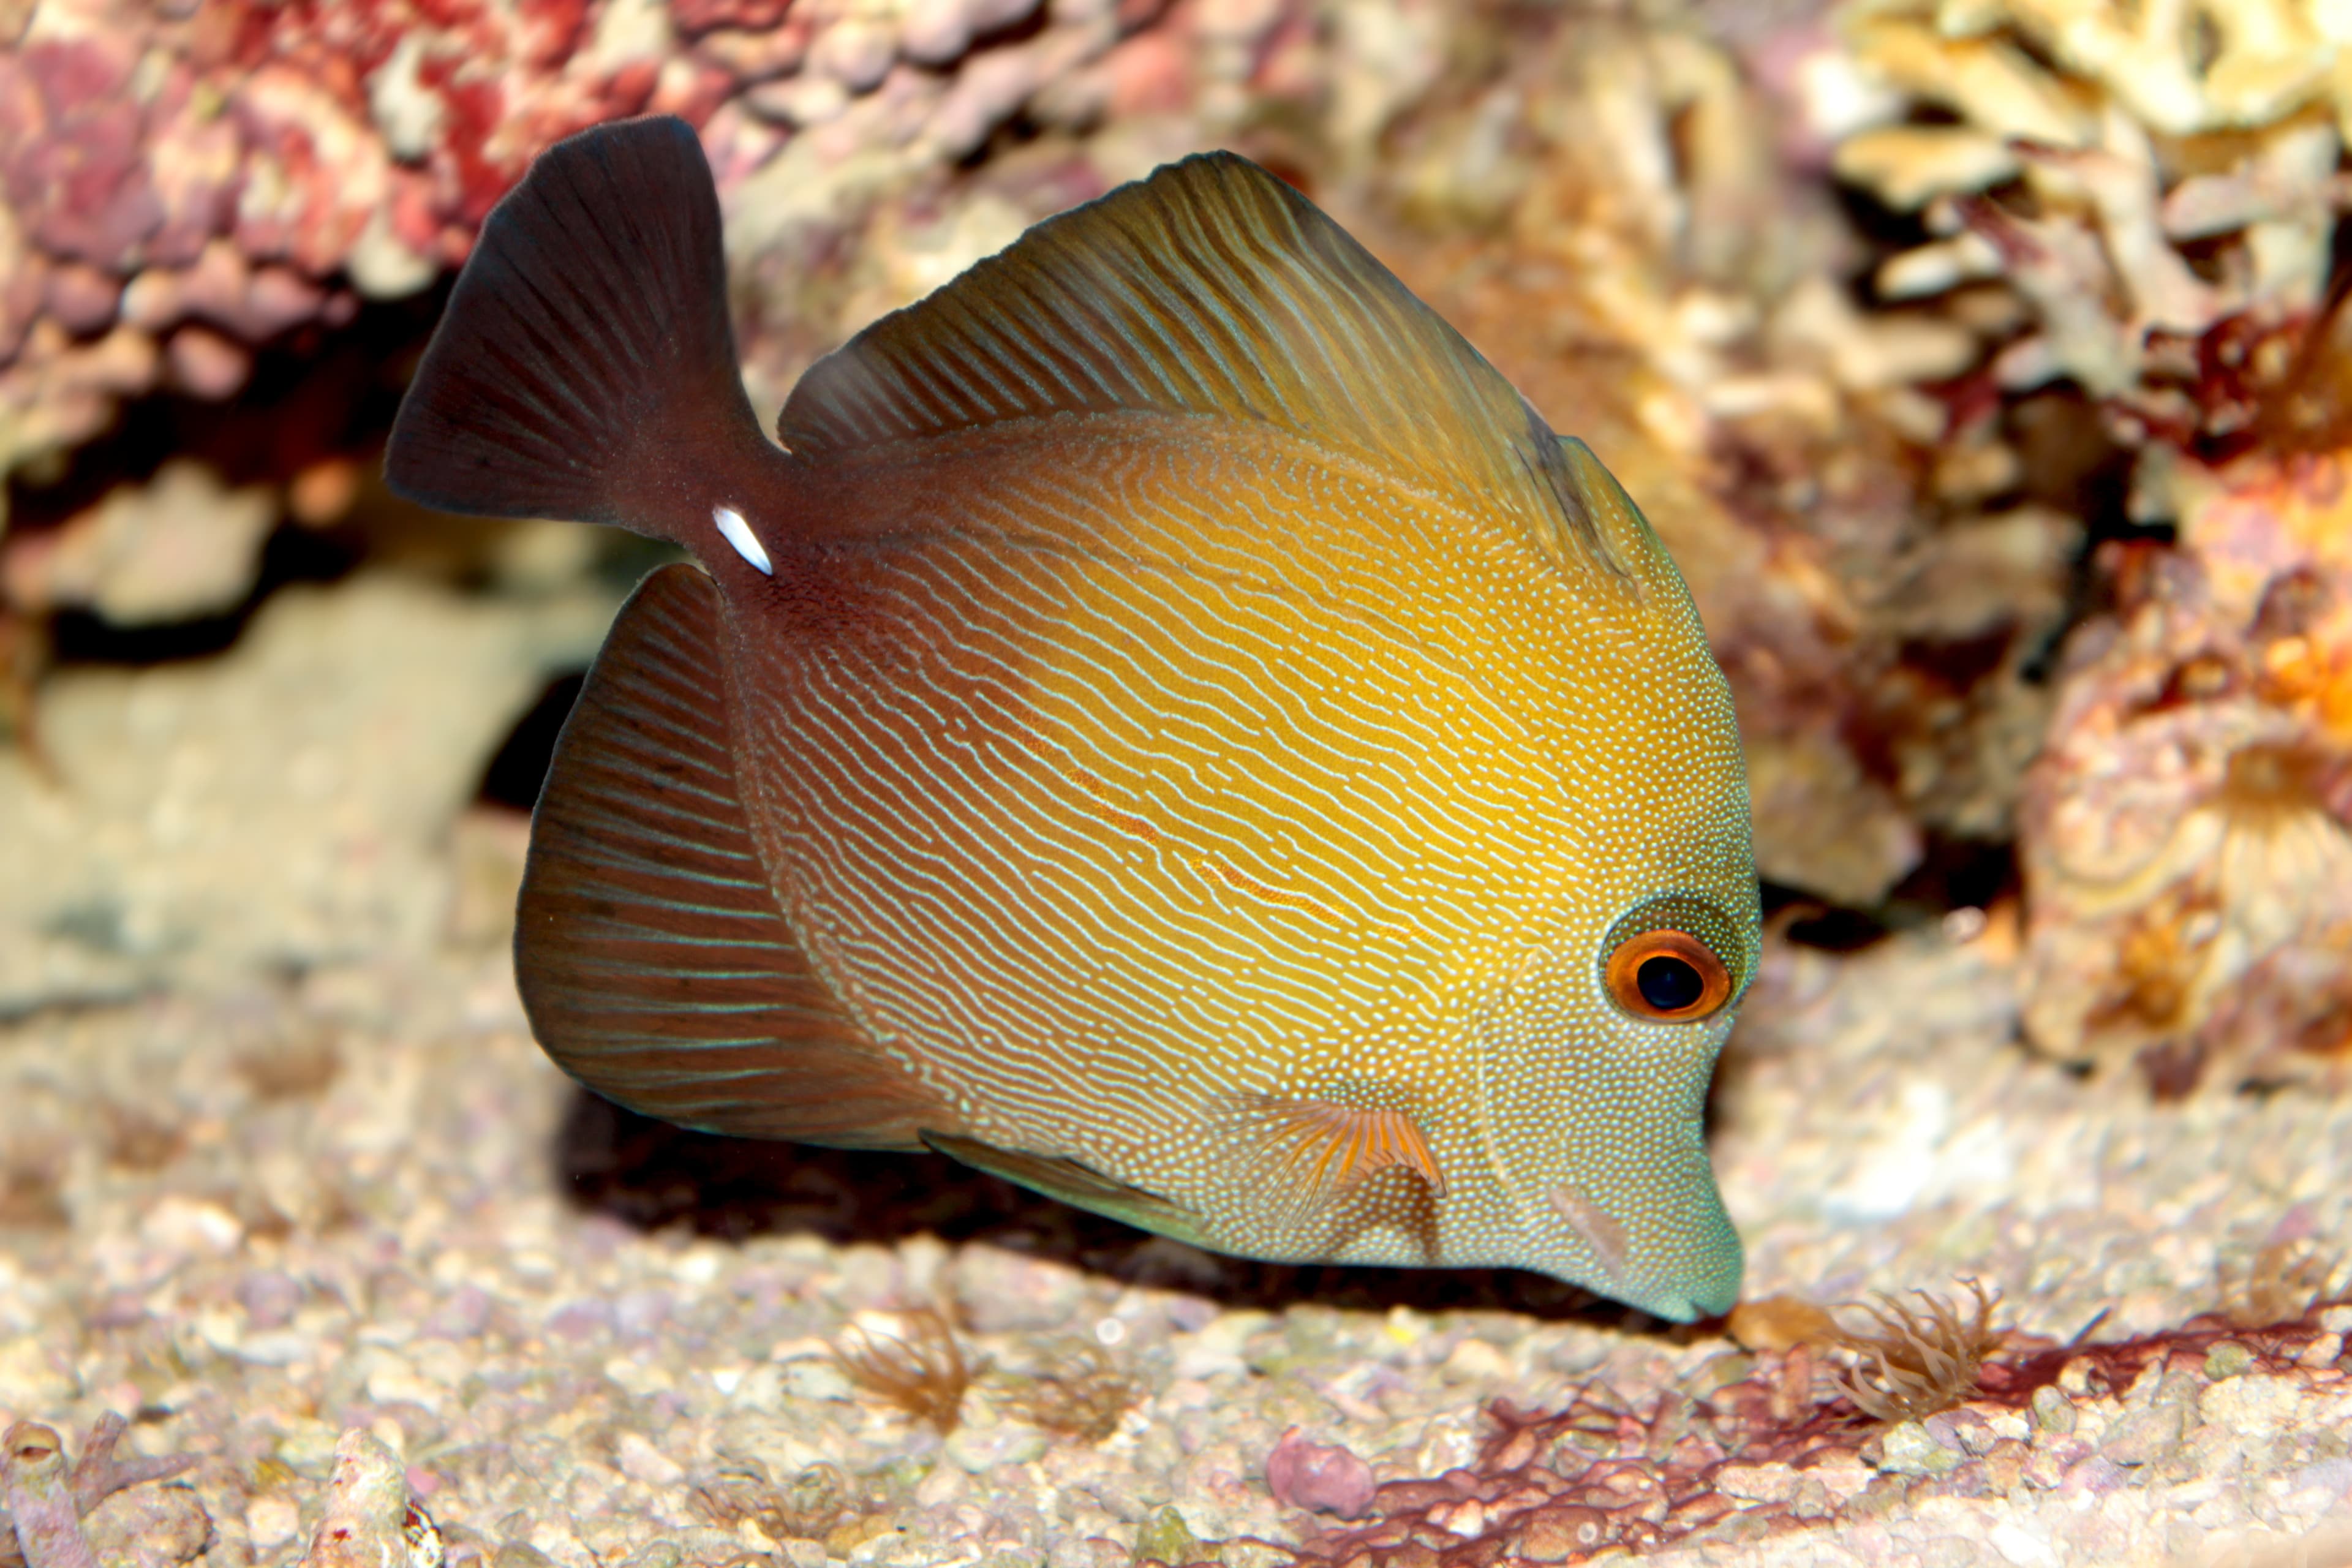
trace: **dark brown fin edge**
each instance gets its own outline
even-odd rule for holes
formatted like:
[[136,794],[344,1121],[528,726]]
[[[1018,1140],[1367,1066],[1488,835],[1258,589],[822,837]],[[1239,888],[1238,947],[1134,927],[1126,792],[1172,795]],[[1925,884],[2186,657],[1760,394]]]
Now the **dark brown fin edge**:
[[778,906],[736,789],[727,700],[718,665],[718,590],[700,570],[680,563],[651,574],[619,616],[562,732],[537,808],[518,912],[515,968],[532,1031],[553,1060],[591,1089],[632,1110],[703,1131],[863,1148],[920,1149],[919,1128],[959,1127],[954,1111],[874,1047],[814,973]]
[[728,311],[719,211],[711,175],[695,132],[679,119],[665,116],[599,125],[550,147],[488,216],[396,416],[385,459],[386,482],[403,497],[447,511],[614,523],[683,543],[708,532],[713,482],[745,491],[769,447],[741,387]]

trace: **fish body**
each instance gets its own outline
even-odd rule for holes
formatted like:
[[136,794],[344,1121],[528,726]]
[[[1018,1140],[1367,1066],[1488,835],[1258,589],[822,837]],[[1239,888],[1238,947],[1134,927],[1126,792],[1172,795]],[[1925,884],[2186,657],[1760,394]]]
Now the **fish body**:
[[1703,1095],[1758,944],[1745,786],[1728,694],[1673,562],[1582,444],[1556,437],[1475,353],[1305,200],[1238,157],[1192,158],[1053,221],[810,370],[766,443],[744,407],[724,310],[715,200],[690,132],[652,120],[598,129],[551,151],[490,222],[397,425],[387,469],[397,489],[451,508],[615,521],[687,544],[698,562],[657,572],[622,616],[566,731],[539,810],[518,929],[518,973],[539,1038],[568,1070],[618,1101],[696,1126],[859,1146],[936,1148],[1068,1200],[1217,1249],[1270,1259],[1534,1268],[1679,1320],[1728,1309],[1741,1267],[1700,1138]]

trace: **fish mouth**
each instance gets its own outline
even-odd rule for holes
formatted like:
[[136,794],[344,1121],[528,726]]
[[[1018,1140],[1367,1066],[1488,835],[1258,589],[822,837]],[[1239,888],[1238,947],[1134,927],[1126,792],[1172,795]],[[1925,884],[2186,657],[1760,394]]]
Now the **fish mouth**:
[[1726,1282],[1708,1282],[1699,1288],[1697,1294],[1687,1290],[1629,1290],[1625,1299],[1628,1303],[1658,1318],[1673,1322],[1683,1323],[1724,1317],[1733,1310],[1739,1299],[1739,1279],[1736,1274]]

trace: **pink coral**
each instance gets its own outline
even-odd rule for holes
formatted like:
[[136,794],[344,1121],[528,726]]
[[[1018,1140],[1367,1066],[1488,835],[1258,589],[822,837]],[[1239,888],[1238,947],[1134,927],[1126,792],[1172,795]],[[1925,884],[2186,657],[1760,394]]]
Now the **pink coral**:
[[670,14],[680,31],[693,37],[721,28],[764,32],[781,26],[791,8],[793,0],[670,0]]
[[34,44],[14,61],[0,61],[0,123],[8,126],[5,194],[37,241],[54,256],[79,258],[104,268],[120,270],[137,260],[141,245],[163,225],[164,209],[144,167],[143,111],[130,88],[137,54],[131,39],[99,34],[68,41]]
[[1267,1486],[1276,1500],[1289,1507],[1331,1513],[1344,1519],[1360,1518],[1370,1506],[1376,1489],[1370,1465],[1343,1447],[1315,1443],[1306,1438],[1298,1426],[1287,1428],[1266,1458]]
[[[1040,23],[1038,0],[938,0],[872,15],[792,0],[222,0],[150,6],[89,0],[44,8],[0,64],[0,475],[90,436],[119,396],[146,391],[166,374],[183,392],[221,399],[241,387],[254,350],[302,324],[347,319],[361,298],[394,299],[423,290],[463,261],[480,222],[541,148],[588,124],[645,111],[672,112],[714,129],[714,152],[730,190],[777,152],[789,134],[771,128],[762,92],[790,76],[849,102],[920,65],[920,113],[910,124],[889,113],[851,128],[849,141],[913,145],[903,177],[971,152],[1046,81],[1075,71],[1115,44],[1124,26],[1111,5],[1067,5]],[[139,342],[108,349],[103,370],[86,363],[92,342],[126,331]]]

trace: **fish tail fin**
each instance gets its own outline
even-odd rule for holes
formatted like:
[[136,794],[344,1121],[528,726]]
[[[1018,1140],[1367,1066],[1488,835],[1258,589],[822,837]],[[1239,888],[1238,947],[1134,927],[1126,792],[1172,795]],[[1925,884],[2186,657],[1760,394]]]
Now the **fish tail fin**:
[[696,134],[683,121],[667,115],[596,126],[551,147],[488,216],[395,419],[385,459],[386,482],[400,495],[440,510],[489,516],[545,517],[621,525],[677,542],[700,542],[726,490],[747,491],[781,455],[764,438],[741,384],[729,316],[717,192]]

